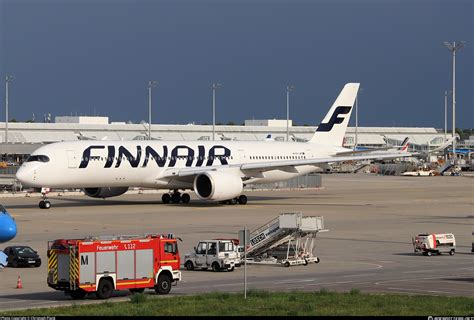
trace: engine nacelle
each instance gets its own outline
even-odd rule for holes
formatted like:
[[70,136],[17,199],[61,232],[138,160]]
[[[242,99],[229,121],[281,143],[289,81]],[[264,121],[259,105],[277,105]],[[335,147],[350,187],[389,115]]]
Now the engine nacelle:
[[219,201],[232,199],[241,195],[243,188],[243,184],[240,177],[226,173],[217,171],[210,171],[197,175],[194,181],[194,191],[199,198],[205,200],[214,200]]
[[94,198],[107,198],[121,195],[128,191],[129,187],[102,187],[100,188],[84,188],[84,193],[88,196]]

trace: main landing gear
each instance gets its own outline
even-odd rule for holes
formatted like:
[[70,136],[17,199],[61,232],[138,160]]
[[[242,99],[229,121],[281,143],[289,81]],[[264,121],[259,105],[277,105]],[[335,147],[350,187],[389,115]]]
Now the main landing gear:
[[247,204],[248,199],[247,198],[245,195],[239,195],[241,196],[228,200],[221,201],[218,203],[223,204],[227,204],[234,205],[238,203],[239,204],[243,205]]
[[190,195],[187,193],[180,194],[178,190],[174,190],[174,192],[172,193],[167,193],[163,194],[162,198],[162,202],[165,204],[174,203],[172,204],[182,203],[186,204],[190,202]]

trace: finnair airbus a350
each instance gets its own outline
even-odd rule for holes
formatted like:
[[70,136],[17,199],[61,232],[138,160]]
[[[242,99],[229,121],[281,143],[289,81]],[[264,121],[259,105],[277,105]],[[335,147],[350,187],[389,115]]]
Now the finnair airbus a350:
[[[350,150],[342,147],[343,139],[359,87],[359,83],[347,83],[309,142],[281,142],[209,141],[83,141],[55,143],[41,147],[32,154],[17,172],[17,178],[24,186],[55,188],[83,188],[86,195],[96,198],[105,198],[121,195],[131,187],[141,187],[171,190],[162,196],[163,203],[189,203],[190,195],[179,190],[193,190],[199,199],[245,204],[248,198],[242,194],[245,184],[266,183],[285,180],[327,168],[330,163],[353,160],[396,158],[410,156],[407,152],[397,152],[374,155],[350,155]],[[40,208],[50,208],[51,204],[44,198],[40,203]]]

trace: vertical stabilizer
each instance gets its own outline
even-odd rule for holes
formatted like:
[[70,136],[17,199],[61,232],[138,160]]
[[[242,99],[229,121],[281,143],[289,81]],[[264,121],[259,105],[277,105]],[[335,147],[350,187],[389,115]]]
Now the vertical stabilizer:
[[355,101],[360,84],[358,83],[347,83],[344,87],[327,114],[318,127],[310,142],[311,143],[325,145],[342,146],[344,136],[349,122],[350,117]]

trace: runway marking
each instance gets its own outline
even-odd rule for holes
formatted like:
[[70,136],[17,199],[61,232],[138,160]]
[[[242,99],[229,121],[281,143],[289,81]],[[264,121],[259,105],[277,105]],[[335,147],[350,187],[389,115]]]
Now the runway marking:
[[444,291],[438,291],[432,290],[424,291],[421,289],[417,289],[399,288],[388,288],[386,289],[402,291],[407,291],[416,292],[422,294],[426,294],[427,292],[432,293],[438,293],[449,294],[453,294],[455,293]]
[[277,281],[274,283],[280,284],[291,283],[295,283],[312,282],[318,280],[316,279],[305,279],[301,280],[287,280]]
[[328,285],[338,285],[340,284],[353,283],[357,281],[340,281],[338,282],[333,282],[321,283],[309,284],[306,286],[311,286]]
[[9,303],[7,304],[15,303],[26,302],[29,300],[10,300],[12,301],[8,301],[0,302],[0,304],[6,304]]
[[342,276],[345,277],[360,277],[369,276],[376,275],[376,273],[368,273],[368,274],[348,275]]
[[378,282],[375,282],[375,285],[380,285],[384,283],[397,282],[411,281],[415,280],[418,281],[423,280],[427,280],[440,279],[444,277],[453,277],[449,275],[440,275],[436,277],[414,278],[400,279],[389,280],[386,280]]
[[32,305],[49,304],[50,303],[59,303],[67,301],[68,300],[63,300],[65,301],[49,301],[37,302],[29,303]]
[[439,271],[439,269],[433,270],[435,269],[430,269],[432,270],[422,270],[412,271],[408,271],[402,272],[406,274],[415,273],[419,273],[428,272]]

